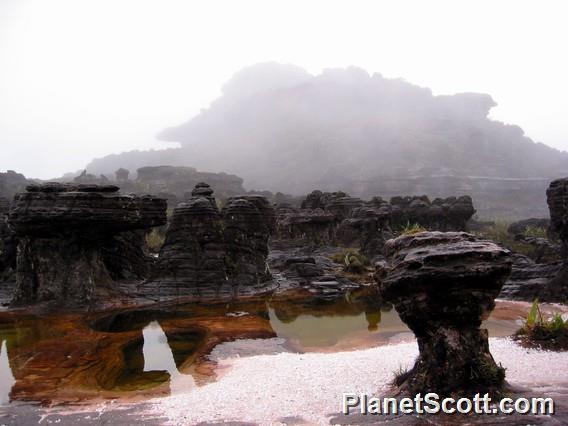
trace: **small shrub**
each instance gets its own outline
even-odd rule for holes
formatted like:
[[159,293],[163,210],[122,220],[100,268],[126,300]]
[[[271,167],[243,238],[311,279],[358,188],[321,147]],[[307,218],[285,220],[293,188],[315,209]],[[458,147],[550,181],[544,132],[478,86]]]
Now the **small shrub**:
[[366,272],[366,266],[370,265],[368,258],[354,249],[347,249],[339,253],[334,254],[331,258],[335,263],[342,264],[344,271],[352,273],[359,274]]
[[427,231],[427,229],[417,223],[413,223],[407,222],[407,223],[401,230],[401,235],[413,235],[422,232]]
[[478,237],[490,240],[514,252],[530,257],[535,251],[535,247],[527,243],[515,240],[514,236],[508,232],[509,223],[502,220],[496,220],[492,225],[485,227],[482,231],[474,232]]
[[536,226],[528,225],[523,233],[524,237],[543,238],[547,238],[547,231],[545,228]]
[[154,253],[158,253],[163,245],[165,241],[165,235],[159,228],[155,228],[150,231],[152,232],[147,233],[145,237],[146,243],[150,251]]
[[568,320],[564,320],[560,313],[555,313],[550,319],[544,319],[539,308],[538,299],[535,299],[528,314],[524,325],[516,332],[515,337],[526,345],[539,347],[547,349],[562,350],[568,350]]
[[398,368],[394,373],[394,377],[393,382],[396,386],[400,386],[406,379],[410,373],[410,369],[408,367],[404,367],[400,364]]

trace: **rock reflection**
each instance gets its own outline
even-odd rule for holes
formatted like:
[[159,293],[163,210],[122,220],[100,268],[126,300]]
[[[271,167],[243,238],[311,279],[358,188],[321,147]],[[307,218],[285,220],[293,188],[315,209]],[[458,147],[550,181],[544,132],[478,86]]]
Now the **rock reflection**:
[[169,373],[170,389],[171,393],[178,393],[191,390],[195,385],[195,381],[192,375],[182,373],[178,369],[197,349],[199,342],[195,342],[195,337],[199,339],[203,337],[199,332],[189,333],[184,333],[185,339],[181,338],[177,340],[181,345],[192,348],[190,350],[178,351],[174,354],[175,345],[173,348],[169,345],[169,338],[157,321],[153,321],[143,329],[144,342],[143,349],[144,365],[143,372],[162,371]]
[[12,387],[15,383],[15,379],[12,373],[8,357],[7,340],[1,340],[0,349],[0,405],[4,405],[10,401],[10,394]]

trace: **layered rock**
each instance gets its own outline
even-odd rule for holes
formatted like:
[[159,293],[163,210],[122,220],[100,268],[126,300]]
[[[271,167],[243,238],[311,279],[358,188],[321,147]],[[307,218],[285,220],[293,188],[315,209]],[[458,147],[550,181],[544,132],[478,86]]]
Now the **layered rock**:
[[144,286],[146,292],[160,296],[194,295],[199,296],[212,296],[231,291],[225,264],[225,246],[222,221],[220,213],[207,198],[198,197],[186,203],[181,203],[174,209],[170,224],[166,233],[166,238],[161,250],[155,272],[152,277],[150,282]]
[[555,278],[549,283],[546,293],[542,295],[543,300],[558,301],[565,301],[568,297],[568,178],[563,178],[552,181],[547,191],[547,200],[550,212],[550,228],[559,238],[561,242],[562,253],[564,260],[563,266]]
[[257,204],[243,198],[236,198],[228,201],[222,210],[222,214],[225,228],[224,233],[226,248],[227,271],[230,279],[239,286],[249,286],[268,281],[271,277],[266,261],[268,254],[268,242],[271,230],[272,219],[274,215],[273,211],[267,207],[268,203],[263,203],[260,209],[256,206],[262,204],[259,198]]
[[538,263],[526,256],[516,254],[512,256],[513,263],[511,274],[502,289],[499,298],[510,300],[519,300],[531,302],[537,298],[541,299],[546,297],[547,289],[549,284],[558,274],[562,267],[562,262]]
[[401,392],[410,394],[436,392],[441,395],[469,394],[497,391],[504,384],[504,369],[497,366],[489,351],[487,330],[480,330],[481,323],[495,306],[494,302],[511,270],[510,252],[488,241],[479,240],[473,235],[461,232],[423,232],[412,235],[405,235],[385,243],[385,252],[390,261],[386,275],[382,275],[383,267],[376,276],[384,300],[393,303],[402,320],[411,328],[417,338],[420,354],[413,368],[398,378],[397,383]]
[[129,259],[128,246],[124,241],[132,238],[123,234],[162,225],[166,222],[166,201],[152,196],[139,196],[120,194],[117,186],[80,185],[49,183],[42,185],[29,185],[25,193],[17,194],[9,215],[9,223],[18,237],[17,282],[13,304],[27,304],[45,302],[84,306],[97,299],[98,295],[115,290],[114,279],[128,269],[138,270],[136,266],[127,263],[107,265],[109,251],[121,252],[123,261]]
[[467,229],[467,221],[472,217],[475,212],[471,197],[467,196],[439,198],[430,201],[428,197],[424,196],[404,197],[393,197],[390,202],[392,208],[390,221],[392,226],[403,226],[409,223],[416,223],[429,229],[443,231],[462,231]]
[[465,231],[469,221],[475,212],[471,197],[467,196],[430,199],[426,196],[402,197],[394,197],[388,202],[379,197],[374,197],[368,201],[362,201],[343,192],[324,192],[316,190],[307,195],[300,208],[284,211],[278,215],[278,238],[296,238],[300,236],[310,236],[312,240],[322,243],[334,243],[350,247],[359,247],[362,252],[371,257],[380,254],[384,241],[392,235],[393,231],[397,231],[409,225],[417,224],[431,230],[448,231]]
[[0,282],[7,281],[12,281],[15,279],[16,257],[16,247],[17,243],[14,235],[8,226],[7,220],[10,203],[8,199],[0,197]]
[[331,242],[334,238],[337,221],[334,215],[319,208],[315,209],[296,209],[289,206],[277,209],[277,239],[295,241],[302,245],[305,241],[309,244],[318,244]]
[[170,225],[166,234],[166,239],[160,253],[156,270],[152,277],[141,289],[145,294],[160,297],[193,296],[201,298],[235,296],[263,286],[271,277],[267,263],[269,237],[275,226],[275,213],[266,199],[260,196],[242,196],[229,198],[222,211],[219,211],[211,189],[207,184],[199,183],[192,192],[192,196],[188,202],[179,204],[174,210]]
[[219,197],[224,199],[245,192],[243,185],[243,179],[234,175],[223,173],[216,173],[202,172],[190,167],[160,166],[148,166],[137,169],[137,184],[145,188],[146,191],[159,192],[168,192],[176,195],[181,200],[184,196],[188,188],[191,188],[203,182],[208,182]]

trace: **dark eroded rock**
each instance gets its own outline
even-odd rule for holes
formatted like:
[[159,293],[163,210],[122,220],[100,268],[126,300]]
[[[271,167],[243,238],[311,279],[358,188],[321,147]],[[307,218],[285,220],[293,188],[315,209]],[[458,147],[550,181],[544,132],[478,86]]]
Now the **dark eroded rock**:
[[562,254],[564,261],[563,266],[555,278],[550,281],[545,292],[541,296],[542,300],[553,301],[566,301],[568,298],[568,178],[553,180],[547,190],[547,201],[550,212],[550,230],[559,237],[561,242]]
[[[9,223],[18,238],[17,282],[13,304],[29,304],[41,302],[83,306],[97,299],[97,294],[115,291],[114,278],[128,269],[140,272],[135,264],[127,264],[131,257],[128,248],[134,245],[125,243],[133,238],[120,234],[161,225],[166,222],[166,201],[157,197],[125,195],[118,192],[115,186],[73,185],[50,183],[45,185],[33,185],[28,187],[28,192],[17,194],[9,215]],[[106,264],[112,251],[121,253],[122,264],[118,264],[112,255],[110,265]]]
[[494,307],[494,302],[511,270],[510,252],[488,241],[479,240],[473,235],[461,232],[423,232],[386,241],[385,252],[391,262],[385,278],[379,278],[384,272],[382,266],[377,279],[384,300],[393,303],[402,320],[409,326],[417,337],[420,354],[413,368],[398,378],[397,383],[403,393],[436,392],[442,395],[483,393],[499,390],[504,382],[504,370],[497,366],[489,351],[487,331],[479,329],[482,319],[486,318]]
[[210,187],[200,182],[192,192],[192,198],[186,203],[179,204],[174,210],[170,225],[166,233],[166,239],[160,253],[155,271],[150,280],[140,288],[144,295],[162,297],[194,296],[200,298],[231,297],[263,287],[271,278],[267,263],[269,237],[275,226],[275,214],[273,209],[263,196],[251,195],[229,198],[220,213],[218,209]]

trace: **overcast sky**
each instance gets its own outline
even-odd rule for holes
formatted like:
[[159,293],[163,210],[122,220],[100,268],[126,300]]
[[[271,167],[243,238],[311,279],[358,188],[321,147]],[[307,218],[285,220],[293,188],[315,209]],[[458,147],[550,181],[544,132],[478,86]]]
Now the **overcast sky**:
[[180,124],[219,96],[221,85],[241,67],[268,60],[296,64],[315,74],[328,67],[355,65],[388,77],[400,77],[441,94],[471,91],[490,93],[499,105],[490,115],[499,120],[520,125],[532,139],[568,151],[568,60],[566,56],[568,1],[431,1],[342,1],[320,0],[253,1],[83,0],[0,0],[0,171],[15,169],[30,177],[49,178],[82,168],[93,158],[127,150],[166,147],[154,137],[164,127]]

